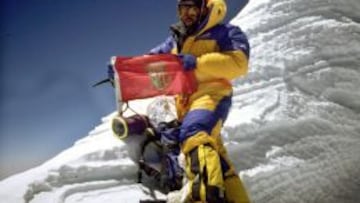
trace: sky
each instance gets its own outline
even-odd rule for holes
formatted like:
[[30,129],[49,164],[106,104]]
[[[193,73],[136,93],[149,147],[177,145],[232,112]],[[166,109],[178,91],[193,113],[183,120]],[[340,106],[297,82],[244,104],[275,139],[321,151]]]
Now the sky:
[[[72,145],[78,139],[85,136],[100,122],[102,118],[115,110],[115,106],[113,89],[109,86],[95,88],[91,87],[94,83],[106,77],[106,65],[112,55],[132,56],[143,54],[164,40],[169,34],[169,25],[177,21],[176,0],[160,0],[154,1],[132,0],[78,0],[74,1],[66,0],[1,0],[0,11],[0,179],[38,165]],[[247,0],[228,0],[228,13],[226,21],[231,20],[242,8]]]

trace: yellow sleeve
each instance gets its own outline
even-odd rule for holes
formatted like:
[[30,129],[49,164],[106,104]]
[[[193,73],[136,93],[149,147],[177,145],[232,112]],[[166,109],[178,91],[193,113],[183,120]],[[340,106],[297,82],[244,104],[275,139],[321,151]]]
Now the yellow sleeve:
[[195,74],[198,81],[201,82],[217,79],[222,79],[231,80],[243,75],[245,75],[248,71],[248,59],[244,52],[240,50],[235,50],[237,51],[216,52],[205,54],[197,58],[197,66],[195,70]]

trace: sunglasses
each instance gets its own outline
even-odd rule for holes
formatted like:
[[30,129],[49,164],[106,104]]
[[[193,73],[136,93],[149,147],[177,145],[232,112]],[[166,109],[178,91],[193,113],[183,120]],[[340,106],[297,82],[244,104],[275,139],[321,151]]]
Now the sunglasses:
[[179,4],[178,6],[178,10],[180,15],[184,15],[185,13],[192,14],[198,14],[200,12],[200,8],[199,8],[194,4]]

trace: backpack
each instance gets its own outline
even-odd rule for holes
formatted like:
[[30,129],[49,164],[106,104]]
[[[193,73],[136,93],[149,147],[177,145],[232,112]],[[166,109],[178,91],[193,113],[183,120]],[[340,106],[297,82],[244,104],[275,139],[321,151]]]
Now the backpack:
[[[161,188],[164,192],[168,192],[181,189],[184,171],[181,167],[178,162],[178,157],[180,153],[180,145],[178,139],[180,131],[180,123],[176,120],[169,122],[160,122],[156,128],[154,127],[147,128],[143,133],[146,137],[145,141],[142,143],[141,147],[140,156],[138,162],[139,169],[138,172],[138,183],[142,183],[143,173],[159,182]],[[152,165],[150,161],[146,160],[145,156],[146,150],[150,145],[150,144],[155,145],[160,153],[160,167],[156,167]]]

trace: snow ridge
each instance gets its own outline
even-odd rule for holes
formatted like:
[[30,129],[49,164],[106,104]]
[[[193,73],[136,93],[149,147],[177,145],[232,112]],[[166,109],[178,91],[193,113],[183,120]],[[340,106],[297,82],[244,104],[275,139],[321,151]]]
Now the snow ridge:
[[[249,36],[252,47],[251,69],[248,77],[235,81],[234,109],[225,129],[229,141],[228,148],[236,164],[241,170],[241,175],[246,181],[248,189],[254,202],[294,203],[341,202],[360,202],[360,197],[357,192],[360,188],[360,181],[357,177],[360,172],[357,166],[360,162],[359,102],[360,68],[360,16],[357,11],[360,7],[360,2],[350,0],[342,1],[320,0],[294,0],[286,1],[264,0],[262,1],[253,1],[231,22],[242,27]],[[269,153],[274,149],[278,149],[270,157]]]

